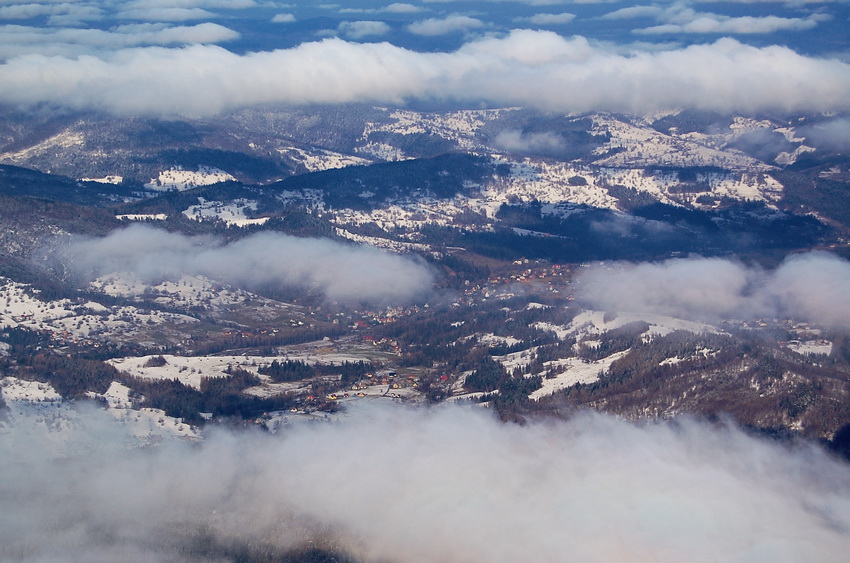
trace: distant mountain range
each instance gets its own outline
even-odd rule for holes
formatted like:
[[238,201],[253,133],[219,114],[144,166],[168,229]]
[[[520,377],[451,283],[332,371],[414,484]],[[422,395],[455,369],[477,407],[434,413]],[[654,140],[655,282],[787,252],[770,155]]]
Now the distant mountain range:
[[[848,157],[831,146],[822,131],[836,116],[753,117],[727,116],[709,112],[685,111],[648,116],[600,114],[560,116],[522,109],[475,110],[438,113],[363,106],[283,110],[247,110],[205,119],[116,118],[89,114],[5,111],[0,114],[0,162],[82,180],[114,184],[112,201],[133,196],[128,191],[183,189],[232,180],[248,185],[267,185],[307,173],[344,168],[350,170],[287,185],[303,187],[312,183],[358,181],[366,172],[350,167],[436,157],[447,153],[479,155],[496,170],[457,180],[478,188],[486,201],[569,203],[626,211],[637,203],[658,202],[702,209],[716,208],[730,201],[759,201],[799,212],[814,212],[847,225],[847,198],[837,186],[850,178]],[[378,193],[351,200],[352,186],[344,190],[349,200],[326,202],[334,206],[366,206],[371,198],[408,202],[421,193],[448,199],[461,191],[431,182],[419,192]],[[375,170],[377,176],[398,167]]]
[[[345,393],[424,402],[463,398],[492,404],[507,418],[588,406],[630,417],[729,413],[753,428],[827,438],[850,420],[846,407],[832,408],[849,390],[848,338],[827,311],[840,311],[840,264],[827,281],[768,278],[791,256],[819,249],[850,256],[850,161],[840,146],[824,140],[822,127],[841,116],[746,117],[687,111],[641,116],[602,114],[561,116],[514,108],[440,113],[361,106],[246,111],[201,120],[117,119],[90,114],[2,112],[0,120],[1,354],[9,378],[7,404],[32,377],[69,399],[90,395],[122,409],[144,406],[202,425],[209,415],[254,417],[279,409],[334,411]],[[648,261],[663,270],[689,266],[693,256],[714,257],[706,272],[670,281],[670,299],[711,300],[723,283],[739,283],[732,298],[759,304],[711,313],[698,324],[686,305],[679,311],[624,310],[639,306],[640,295],[609,306],[582,299],[583,271],[629,271],[625,263]],[[340,379],[287,362],[296,357],[334,365],[360,358],[370,362]],[[226,390],[208,378],[229,378]],[[79,369],[92,377],[73,380]],[[649,292],[655,281],[634,289]],[[394,251],[373,254],[370,246]]]

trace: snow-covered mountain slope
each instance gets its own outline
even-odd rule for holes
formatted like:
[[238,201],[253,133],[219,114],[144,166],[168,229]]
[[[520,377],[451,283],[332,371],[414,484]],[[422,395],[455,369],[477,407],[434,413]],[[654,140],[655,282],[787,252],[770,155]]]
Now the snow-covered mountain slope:
[[124,272],[116,272],[98,278],[90,283],[90,288],[106,295],[125,298],[145,303],[154,303],[171,310],[200,311],[207,317],[230,319],[230,311],[235,311],[240,316],[257,322],[276,320],[296,324],[307,319],[303,308],[292,304],[265,298],[251,292],[198,275],[183,275],[175,279],[167,279],[153,284],[144,282],[134,275]]
[[150,342],[156,342],[149,334],[156,331],[164,343],[171,338],[178,339],[182,336],[179,326],[197,323],[197,319],[179,313],[139,308],[129,305],[117,305],[108,307],[94,301],[42,300],[36,291],[23,284],[0,277],[0,328],[19,328],[49,334],[52,341],[59,345],[70,344],[85,340],[144,341],[150,338]]
[[[535,325],[538,329],[554,332],[561,341],[573,339],[578,343],[573,348],[577,350],[581,346],[594,346],[602,335],[633,323],[645,323],[646,330],[642,335],[642,341],[649,342],[655,338],[669,334],[675,331],[685,331],[697,334],[724,334],[722,330],[712,325],[657,314],[622,312],[613,315],[600,311],[586,310],[577,315],[569,325],[561,326],[543,322]],[[591,359],[575,356],[549,361],[543,364],[544,368],[543,376],[548,372],[552,376],[544,377],[542,387],[529,396],[533,399],[538,399],[580,383],[586,384],[594,382],[611,367],[613,363],[624,356],[626,352],[620,351],[598,359]],[[505,368],[512,369],[515,365],[517,356],[521,356],[522,352],[500,358]]]
[[[365,123],[361,136],[357,139],[356,152],[382,160],[401,160],[419,155],[410,155],[407,143],[398,141],[405,138],[414,140],[439,138],[449,143],[457,150],[472,151],[483,147],[479,133],[482,127],[502,117],[509,109],[477,110],[456,111],[443,113],[429,113],[398,109],[380,108],[386,115],[382,121],[369,121]],[[419,148],[412,145],[411,149],[421,148],[421,140]]]
[[604,145],[594,150],[594,164],[604,167],[631,168],[662,167],[692,168],[697,167],[715,167],[727,170],[756,173],[770,171],[772,167],[739,151],[720,148],[721,143],[716,142],[718,137],[726,139],[724,146],[735,136],[732,129],[724,135],[715,135],[715,146],[701,142],[695,135],[668,135],[652,129],[650,125],[602,114],[592,116],[594,127],[592,131],[598,135],[608,134],[611,139]]
[[372,160],[318,148],[314,148],[310,150],[304,148],[291,146],[292,147],[281,147],[276,150],[280,153],[285,156],[295,164],[303,169],[307,172],[313,172],[350,166],[363,165],[370,164]]
[[332,109],[245,111],[203,120],[126,120],[94,116],[53,118],[23,122],[24,116],[1,116],[21,132],[0,146],[0,161],[78,178],[117,179],[147,183],[151,189],[178,189],[225,180],[266,183],[291,175],[369,163],[427,157],[454,151],[497,155],[506,162],[523,163],[529,157],[549,184],[557,184],[558,168],[585,165],[584,176],[595,177],[608,169],[643,170],[650,168],[709,168],[726,177],[710,181],[751,185],[753,189],[723,187],[720,191],[732,197],[751,198],[754,190],[762,194],[764,181],[752,179],[794,162],[801,155],[814,150],[794,122],[737,116],[717,117],[700,127],[684,127],[689,118],[684,112],[642,116],[599,114],[574,116],[546,115],[518,108],[433,112],[391,108],[336,108]]
[[89,285],[89,289],[118,299],[118,303],[105,305],[94,300],[78,299],[45,299],[31,286],[0,277],[0,329],[20,328],[46,335],[51,344],[58,347],[110,343],[133,343],[154,348],[178,344],[194,333],[208,335],[203,321],[214,318],[229,322],[278,322],[297,326],[308,319],[300,307],[260,297],[252,293],[197,276],[186,275],[174,280],[166,280],[153,285],[145,283],[133,275],[119,272],[100,277]]

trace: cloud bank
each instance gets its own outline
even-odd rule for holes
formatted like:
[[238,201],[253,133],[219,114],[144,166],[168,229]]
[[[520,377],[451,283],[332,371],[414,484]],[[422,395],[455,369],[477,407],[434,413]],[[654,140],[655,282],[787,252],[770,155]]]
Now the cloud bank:
[[272,103],[295,104],[359,102],[397,104],[420,100],[467,106],[524,106],[562,112],[603,110],[636,112],[687,107],[733,112],[751,112],[763,109],[790,111],[842,111],[850,109],[850,64],[843,60],[808,57],[781,46],[752,47],[731,39],[667,50],[623,53],[620,48],[592,43],[582,37],[565,38],[548,31],[516,30],[503,37],[488,37],[468,42],[454,52],[422,53],[383,43],[362,44],[335,38],[301,44],[294,48],[239,55],[214,45],[193,45],[180,48],[147,47],[120,49],[102,57],[83,55],[76,57],[29,54],[12,57],[0,66],[0,102],[15,104],[49,103],[72,108],[96,108],[120,114],[165,114],[208,115],[248,105]]
[[83,413],[59,439],[36,420],[18,417],[0,431],[0,559],[22,561],[68,560],[209,561],[239,552],[281,561],[287,550],[308,544],[335,548],[363,561],[558,562],[568,560],[593,562],[764,561],[842,561],[850,547],[850,469],[811,446],[789,447],[757,440],[727,426],[711,427],[693,422],[637,426],[600,415],[581,415],[566,423],[502,425],[485,411],[452,407],[432,410],[358,408],[339,424],[306,424],[285,430],[279,435],[215,432],[201,446],[178,443],[132,450],[105,413]]
[[555,14],[545,13],[541,13],[528,17],[522,18],[518,18],[517,21],[525,21],[537,25],[553,25],[566,24],[572,22],[576,17],[576,15],[571,13],[561,13]]
[[798,31],[812,29],[821,22],[830,20],[831,16],[823,14],[813,14],[803,18],[798,17],[790,18],[771,15],[763,16],[740,16],[736,17],[707,12],[698,12],[685,4],[675,3],[666,7],[638,5],[619,9],[604,15],[599,19],[608,20],[623,20],[637,18],[652,17],[658,21],[660,25],[633,30],[634,33],[649,34],[767,34],[783,31]]
[[66,56],[71,53],[78,57],[86,56],[103,49],[121,49],[131,47],[157,45],[157,46],[217,43],[231,41],[240,37],[239,33],[214,23],[204,23],[188,26],[174,26],[158,23],[137,23],[118,26],[109,30],[65,28],[56,30],[51,29],[14,25],[0,26],[0,34],[5,39],[0,46],[0,58],[10,58],[37,53],[42,56]]
[[726,318],[796,318],[846,330],[850,328],[850,263],[828,253],[814,252],[790,257],[772,272],[747,267],[738,262],[716,258],[675,259],[659,263],[619,264],[592,268],[579,277],[578,296],[586,305],[602,310],[651,312],[679,317],[706,320]]
[[556,153],[562,151],[566,148],[564,139],[556,134],[549,132],[543,132],[539,133],[531,132],[525,132],[513,129],[500,131],[493,140],[493,145],[498,149],[518,153],[528,153],[547,154]]
[[347,245],[329,240],[297,238],[275,233],[261,233],[227,244],[209,237],[190,237],[142,225],[134,225],[98,239],[75,240],[58,250],[58,257],[77,278],[87,281],[108,273],[125,271],[133,273],[146,282],[153,283],[187,274],[202,275],[250,289],[296,287],[319,292],[331,300],[385,304],[411,301],[427,295],[433,283],[432,273],[425,264],[416,259],[361,246]]
[[484,22],[478,19],[463,15],[456,14],[441,18],[430,18],[412,23],[407,28],[410,32],[418,35],[429,36],[435,36],[458,32],[464,32],[474,29],[480,28],[485,26]]
[[338,32],[352,39],[360,39],[371,36],[378,36],[386,34],[390,31],[390,27],[386,23],[379,21],[349,21],[341,23],[338,27]]
[[838,117],[815,125],[811,125],[800,128],[800,134],[805,136],[807,143],[818,148],[839,152],[846,152],[850,151],[850,119]]

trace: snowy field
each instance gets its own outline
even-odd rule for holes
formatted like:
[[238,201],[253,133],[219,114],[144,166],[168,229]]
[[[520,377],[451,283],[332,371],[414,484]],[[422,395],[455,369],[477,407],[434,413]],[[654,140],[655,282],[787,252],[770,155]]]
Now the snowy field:
[[269,217],[252,218],[247,215],[257,210],[257,202],[244,199],[238,199],[228,202],[208,201],[198,196],[198,204],[189,207],[183,211],[183,215],[190,219],[201,220],[214,218],[222,221],[228,225],[240,226],[255,225],[261,225],[268,221]]
[[828,355],[832,354],[833,344],[830,340],[819,339],[818,340],[798,341],[791,341],[786,343],[786,347],[800,354],[809,355],[817,354]]
[[109,175],[99,178],[81,178],[80,181],[87,182],[91,182],[117,185],[122,183],[124,179],[123,176],[117,175]]
[[[717,167],[730,170],[749,171],[768,171],[773,168],[743,153],[732,150],[719,150],[694,138],[677,137],[666,135],[647,126],[642,127],[602,114],[592,116],[594,124],[594,133],[611,135],[609,142],[593,151],[602,157],[594,162],[600,166],[641,168],[649,166],[694,167]],[[604,156],[615,148],[617,152],[610,156]]]
[[625,355],[627,351],[616,353],[597,361],[588,361],[576,357],[550,361],[543,364],[546,369],[555,368],[563,371],[552,378],[543,378],[542,387],[529,395],[530,399],[535,400],[580,383],[585,384],[592,383],[598,380],[600,376],[608,370],[613,362]]
[[[146,356],[117,358],[106,361],[120,371],[134,377],[152,380],[175,380],[185,385],[199,390],[202,377],[230,377],[225,371],[228,367],[245,369],[256,373],[257,364],[262,364],[267,358],[252,358],[254,365],[243,356],[204,356],[198,357],[167,355],[161,356],[166,362],[162,365],[158,365],[153,359],[160,356]],[[269,358],[266,363],[270,363],[275,358]]]
[[[231,368],[242,369],[258,375],[267,389],[264,395],[276,394],[268,391],[277,389],[285,392],[304,385],[298,382],[294,384],[272,384],[270,378],[258,373],[258,368],[269,365],[274,361],[301,361],[307,364],[340,365],[347,362],[354,363],[369,360],[361,354],[334,351],[324,343],[315,343],[311,346],[301,345],[283,354],[270,356],[227,355],[205,356],[180,356],[167,354],[127,357],[110,359],[106,362],[130,376],[153,380],[175,380],[199,390],[202,377],[229,377],[227,370]],[[165,360],[165,364],[155,360],[161,357]]]
[[373,161],[359,157],[316,148],[309,151],[295,147],[286,147],[278,149],[279,153],[291,159],[302,166],[308,172],[314,172],[332,169],[344,168],[348,166],[367,165]]
[[145,187],[152,190],[163,191],[176,190],[181,191],[200,186],[210,185],[227,181],[236,181],[235,177],[228,173],[217,168],[205,166],[200,166],[197,171],[185,170],[179,167],[166,170],[160,172],[158,178],[152,178],[149,182],[145,184]]

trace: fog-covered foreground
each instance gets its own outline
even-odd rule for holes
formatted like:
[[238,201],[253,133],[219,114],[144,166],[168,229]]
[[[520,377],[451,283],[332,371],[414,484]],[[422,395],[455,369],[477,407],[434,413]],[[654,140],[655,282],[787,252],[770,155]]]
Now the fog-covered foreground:
[[142,449],[132,448],[104,412],[82,412],[66,432],[46,431],[37,420],[16,419],[0,427],[0,559],[6,561],[189,561],[228,560],[238,555],[246,560],[268,560],[314,545],[367,561],[840,561],[850,547],[850,469],[813,447],[788,447],[750,437],[733,428],[693,422],[637,426],[599,415],[582,415],[570,421],[517,426],[500,424],[483,410],[449,407],[437,409],[359,409],[335,423],[302,424],[277,435],[248,432],[212,432],[202,445],[176,441]]

